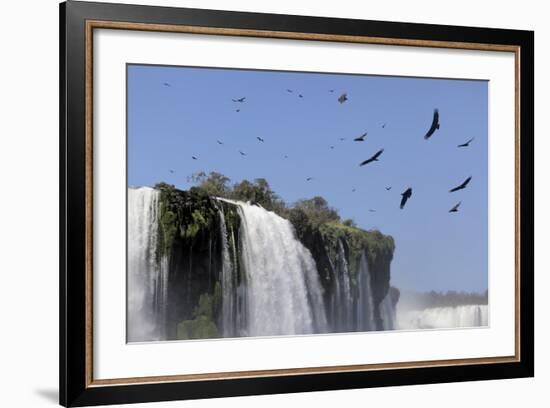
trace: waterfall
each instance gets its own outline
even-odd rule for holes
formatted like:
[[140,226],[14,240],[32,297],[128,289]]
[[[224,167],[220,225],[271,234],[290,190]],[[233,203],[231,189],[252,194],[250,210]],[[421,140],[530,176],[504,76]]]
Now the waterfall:
[[168,286],[168,262],[165,256],[158,262],[156,253],[158,238],[158,214],[159,192],[151,188],[143,187],[136,189],[128,189],[128,238],[127,247],[128,265],[127,288],[127,341],[163,340],[166,315],[166,302]]
[[401,310],[397,307],[397,329],[425,329],[488,326],[488,305],[465,305],[465,306],[447,307],[429,308],[422,310]]
[[379,307],[380,315],[382,322],[383,326],[383,330],[394,330],[395,328],[396,313],[395,308],[392,301],[390,290],[388,292],[381,302]]
[[363,251],[360,260],[358,273],[357,277],[358,287],[357,312],[357,331],[366,331],[375,330],[375,326],[373,312],[373,302],[371,286],[371,279],[365,250]]
[[[257,205],[219,198],[211,200],[210,209],[218,216],[210,219],[216,226],[192,236],[182,234],[185,226],[179,226],[179,234],[170,242],[169,256],[161,253],[164,224],[160,223],[161,191],[146,187],[128,189],[128,204],[127,341],[132,342],[194,338],[291,335],[376,330],[374,298],[366,250],[362,251],[359,259],[350,260],[349,242],[346,237],[321,242],[324,247],[323,288],[318,266],[309,249],[300,242],[290,221]],[[395,328],[395,310],[388,294],[379,306],[384,331]],[[200,316],[197,311],[201,297],[203,301]],[[180,217],[188,217],[184,211]]]
[[304,334],[328,331],[320,283],[314,260],[309,251],[297,240],[291,222],[258,206],[240,202],[232,202],[238,209],[241,221],[239,241],[242,264],[246,278],[246,296],[248,320],[247,336],[258,336]]
[[[351,331],[355,330],[354,299],[352,292],[350,270],[343,243],[341,239],[337,239],[337,251],[334,255],[334,261],[329,256],[329,261],[333,272],[334,284],[334,293],[330,301],[330,312],[332,327],[332,331],[343,332]],[[328,254],[329,251],[325,248]]]
[[228,232],[224,214],[222,208],[218,208],[220,220],[220,234],[222,245],[222,268],[221,275],[222,299],[221,322],[223,337],[245,336],[247,332],[246,321],[246,291],[244,286],[245,282],[239,282],[237,271],[239,263],[234,231]]

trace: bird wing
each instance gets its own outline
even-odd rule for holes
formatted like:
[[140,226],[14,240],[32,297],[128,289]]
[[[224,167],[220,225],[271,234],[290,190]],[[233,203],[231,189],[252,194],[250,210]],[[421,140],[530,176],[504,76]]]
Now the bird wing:
[[433,120],[430,128],[424,137],[426,139],[427,139],[432,136],[435,131],[438,127],[439,118],[439,114],[437,109],[434,110]]
[[360,163],[360,166],[363,166],[373,161],[373,158],[370,158]]
[[458,202],[455,206],[453,206],[451,210],[448,211],[450,212],[456,212],[458,209],[461,203],[462,202]]
[[472,138],[467,141],[457,146],[460,147],[465,147],[469,146],[469,144],[475,139],[473,138]]
[[403,209],[409,197],[407,194],[403,194],[402,197],[400,205],[400,208]]
[[379,150],[373,157],[373,160],[375,160],[383,153],[384,149]]
[[458,186],[448,191],[450,192],[454,192],[465,188],[470,181],[472,177],[470,176],[462,183]]

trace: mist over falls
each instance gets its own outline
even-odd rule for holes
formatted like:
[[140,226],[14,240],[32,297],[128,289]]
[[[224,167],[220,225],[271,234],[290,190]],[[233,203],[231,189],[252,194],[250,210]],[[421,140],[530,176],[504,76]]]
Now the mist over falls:
[[[375,231],[366,231],[337,224],[314,227],[284,218],[257,205],[168,188],[158,189],[144,187],[128,190],[128,262],[127,339],[131,342],[142,341],[286,335],[383,330],[396,329],[399,320],[395,310],[399,300],[399,290],[390,286],[390,267],[394,249],[393,239]],[[413,325],[416,320],[412,317],[406,321]]]

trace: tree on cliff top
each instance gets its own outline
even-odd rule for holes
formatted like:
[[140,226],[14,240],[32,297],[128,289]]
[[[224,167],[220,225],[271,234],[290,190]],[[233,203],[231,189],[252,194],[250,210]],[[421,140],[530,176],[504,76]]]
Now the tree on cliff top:
[[314,225],[318,225],[330,222],[340,222],[340,217],[337,210],[329,206],[327,201],[322,197],[316,196],[312,198],[300,200],[295,203],[294,208],[301,210],[306,214],[310,222]]
[[270,187],[268,182],[263,178],[258,178],[252,182],[245,180],[233,186],[231,197],[238,200],[249,201],[254,204],[258,204],[267,209],[279,213],[285,208],[285,204]]
[[249,201],[254,204],[258,204],[270,211],[274,211],[280,213],[284,210],[285,204],[271,188],[266,179],[262,178],[258,178],[253,181],[244,180],[231,186],[230,179],[221,173],[215,172],[206,173],[203,171],[191,175],[188,180],[198,185],[195,188],[200,190],[210,196],[220,197],[244,201]]
[[228,185],[230,179],[224,175],[220,173],[216,172],[211,172],[207,175],[204,171],[200,171],[202,172],[195,173],[187,179],[190,181],[196,183],[198,188],[202,189],[207,195],[227,198],[230,194],[230,188]]
[[[320,196],[300,200],[290,207],[272,190],[266,179],[258,178],[253,181],[245,180],[230,186],[230,179],[221,173],[214,172],[206,173],[202,171],[192,175],[188,180],[197,184],[194,188],[200,190],[208,195],[250,202],[261,206],[268,210],[273,211],[283,217],[291,220],[294,225],[308,225],[317,226],[331,222],[342,222],[337,210],[329,206],[327,200]],[[345,226],[355,227],[353,220],[349,219],[344,221]]]

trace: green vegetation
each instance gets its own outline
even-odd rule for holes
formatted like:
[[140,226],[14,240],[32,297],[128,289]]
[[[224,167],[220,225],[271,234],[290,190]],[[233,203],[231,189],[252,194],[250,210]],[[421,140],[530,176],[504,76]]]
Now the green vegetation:
[[158,257],[169,255],[175,239],[178,238],[188,243],[192,246],[194,241],[198,234],[203,233],[207,233],[217,227],[218,211],[210,197],[204,190],[197,188],[192,188],[188,191],[182,191],[177,189],[172,185],[164,183],[159,183],[154,187],[160,191],[159,220],[159,239],[157,253]]
[[[351,266],[357,266],[362,252],[366,249],[369,263],[375,264],[380,257],[391,260],[395,247],[393,238],[383,234],[378,230],[366,231],[358,228],[352,219],[342,220],[337,210],[331,207],[325,198],[318,196],[308,199],[302,199],[291,205],[287,205],[271,188],[268,182],[263,177],[252,181],[244,180],[231,186],[230,179],[221,173],[214,172],[208,173],[200,172],[191,176],[189,180],[198,184],[190,189],[189,193],[203,198],[212,196],[250,202],[261,206],[291,221],[300,239],[315,231],[319,231],[330,245],[329,250],[338,250],[338,240],[343,239],[348,243],[350,252],[349,257]],[[212,217],[204,213],[205,208],[198,208],[191,212],[190,224],[186,227],[185,238],[192,238],[202,229],[207,228],[211,225]],[[224,205],[224,212],[228,228],[238,229],[239,217],[237,211],[231,206]],[[166,225],[161,229],[167,240],[173,239],[173,231]],[[161,220],[164,225],[164,216],[168,224],[173,221],[169,211],[161,211]],[[215,206],[210,204],[210,208]]]
[[244,180],[231,186],[229,178],[220,173],[214,172],[207,174],[204,172],[197,172],[187,179],[198,185],[194,188],[199,190],[209,196],[219,197],[249,202],[260,205],[268,210],[278,212],[283,210],[285,206],[284,202],[272,191],[266,179],[259,178],[252,181]]
[[320,226],[320,230],[326,241],[332,243],[332,247],[336,250],[338,240],[344,240],[349,245],[349,262],[353,270],[357,270],[361,255],[363,251],[367,250],[367,258],[370,264],[375,264],[378,260],[378,258],[391,259],[395,248],[393,237],[385,235],[377,230],[366,231],[356,227],[334,222],[329,222]]
[[193,313],[193,319],[180,322],[177,326],[177,331],[176,338],[180,340],[191,339],[215,338],[220,337],[218,329],[214,322],[215,310],[220,305],[216,303],[221,301],[221,289],[218,282],[214,295],[204,294],[200,294],[199,302]]

